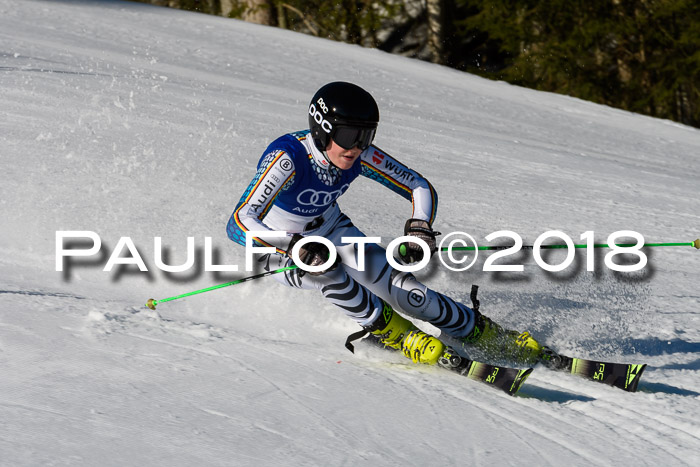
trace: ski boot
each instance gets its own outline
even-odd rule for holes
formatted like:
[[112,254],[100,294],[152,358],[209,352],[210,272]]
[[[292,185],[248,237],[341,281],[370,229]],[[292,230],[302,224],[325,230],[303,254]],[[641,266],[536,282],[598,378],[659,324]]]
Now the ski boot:
[[444,352],[445,346],[440,340],[420,330],[411,322],[396,312],[385,302],[381,315],[374,324],[365,329],[379,339],[380,343],[387,347],[402,351],[405,356],[414,362],[432,365],[437,363]]
[[573,362],[573,358],[563,355],[559,354],[555,351],[547,346],[543,346],[542,351],[539,362],[550,369],[555,370],[565,370],[570,371],[572,367]]
[[527,332],[519,332],[505,329],[487,317],[476,311],[476,323],[471,333],[462,339],[464,351],[470,356],[476,353],[489,360],[505,360],[515,363],[530,366],[540,361],[543,353],[544,347]]

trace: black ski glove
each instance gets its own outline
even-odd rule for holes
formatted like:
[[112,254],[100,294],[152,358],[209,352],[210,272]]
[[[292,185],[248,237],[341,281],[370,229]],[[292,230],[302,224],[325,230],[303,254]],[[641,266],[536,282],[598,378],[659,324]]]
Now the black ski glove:
[[[436,237],[441,232],[435,232],[427,221],[411,218],[406,222],[403,235],[414,236],[426,242],[429,248],[431,255],[437,251],[436,241]],[[404,263],[408,264],[421,261],[424,256],[424,252],[419,244],[411,242],[404,242],[399,247],[399,254],[400,258]]]
[[[330,258],[330,252],[327,246],[322,243],[314,242],[309,242],[299,248],[299,258],[306,266],[318,266],[323,264]],[[332,265],[321,271],[315,272],[304,271],[300,267],[299,271],[300,275],[307,273],[314,276],[322,275],[329,271],[335,270],[338,266],[340,262],[340,256],[338,255],[335,262]],[[294,234],[287,250],[287,255],[291,258],[291,253],[294,246],[297,242],[304,238],[301,234]]]

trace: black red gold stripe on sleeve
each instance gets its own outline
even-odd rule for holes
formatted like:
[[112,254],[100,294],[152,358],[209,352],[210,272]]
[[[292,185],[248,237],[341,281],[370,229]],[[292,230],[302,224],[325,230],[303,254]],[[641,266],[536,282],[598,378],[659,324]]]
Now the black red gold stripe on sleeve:
[[397,180],[389,176],[385,173],[377,169],[365,161],[364,160],[360,162],[365,168],[373,172],[378,177],[383,181],[388,182],[391,186],[397,188],[393,191],[397,191],[399,190],[404,192],[411,196],[412,190],[406,185],[401,183]]
[[254,194],[260,185],[265,179],[268,174],[275,164],[285,153],[284,151],[280,151],[278,155],[268,164],[265,170],[259,177],[257,181],[253,187],[250,191],[247,198],[245,199],[244,204],[248,202]]
[[277,197],[281,191],[282,187],[284,187],[295,175],[296,171],[292,171],[292,173],[286,178],[282,184],[281,182],[280,188],[275,195],[269,202],[269,203],[263,211],[258,217],[258,218],[262,220],[267,214],[274,204],[274,202]]
[[[265,241],[258,237],[253,237],[254,241],[265,247],[270,247],[275,248],[277,253],[286,254],[286,251],[279,248]],[[240,210],[240,206],[239,209],[235,211],[233,216],[236,224],[240,230],[247,233],[249,230],[241,221],[238,214]]]

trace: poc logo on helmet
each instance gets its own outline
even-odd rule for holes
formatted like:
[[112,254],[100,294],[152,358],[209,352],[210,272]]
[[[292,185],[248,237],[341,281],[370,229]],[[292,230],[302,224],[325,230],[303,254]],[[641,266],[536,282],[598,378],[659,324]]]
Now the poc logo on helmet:
[[[331,133],[332,128],[333,128],[331,123],[325,119],[323,114],[317,110],[315,103],[311,103],[309,110],[309,114],[312,116],[316,123],[320,125],[323,130],[327,133]],[[328,112],[328,108],[323,100],[323,98],[319,98],[317,102],[319,106],[323,111],[324,114]]]

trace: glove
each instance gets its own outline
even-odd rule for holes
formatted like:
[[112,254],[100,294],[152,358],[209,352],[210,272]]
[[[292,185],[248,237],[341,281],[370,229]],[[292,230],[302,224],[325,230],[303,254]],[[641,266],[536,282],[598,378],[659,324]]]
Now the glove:
[[[316,242],[310,242],[300,247],[298,257],[306,266],[318,266],[324,264],[330,258],[330,252],[328,248],[325,244]],[[304,271],[300,268],[299,272],[301,276],[305,273],[315,276],[322,275],[329,271],[335,270],[338,266],[340,262],[340,256],[338,255],[334,263],[330,266],[321,271],[315,272]],[[304,238],[301,234],[294,234],[287,251],[287,255],[291,258],[291,253],[294,246],[297,242]]]
[[[414,236],[426,242],[430,251],[430,255],[437,251],[436,238],[441,233],[433,231],[428,221],[412,218],[406,222],[403,235]],[[418,243],[408,242],[404,242],[399,247],[399,255],[401,260],[406,264],[422,261],[424,256],[424,251]]]

